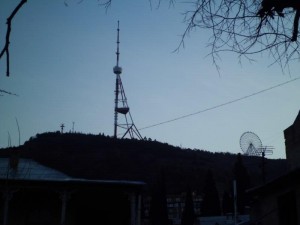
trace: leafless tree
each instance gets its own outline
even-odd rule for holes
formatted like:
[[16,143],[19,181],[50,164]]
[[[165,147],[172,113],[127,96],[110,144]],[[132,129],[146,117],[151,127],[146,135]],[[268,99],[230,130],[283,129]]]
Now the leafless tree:
[[300,0],[207,0],[198,0],[192,2],[192,9],[185,12],[185,20],[187,27],[184,33],[179,47],[184,46],[184,41],[186,36],[191,30],[196,28],[205,29],[209,29],[212,33],[211,37],[208,44],[211,49],[211,55],[215,64],[221,52],[231,51],[237,53],[240,58],[244,57],[251,60],[253,55],[265,52],[273,59],[273,63],[278,63],[282,68],[288,65],[291,61],[300,59],[299,44],[299,30]]
[[26,2],[28,1],[26,0],[21,0],[17,6],[14,9],[10,15],[7,19],[7,26],[5,42],[3,47],[0,53],[0,58],[1,60],[4,55],[6,56],[6,76],[9,76],[10,72],[10,57],[9,53],[10,35],[12,27],[12,21],[15,16]]
[[[208,45],[211,49],[211,55],[214,63],[217,65],[217,60],[220,56],[220,53],[228,51],[236,53],[240,58],[244,57],[251,60],[253,55],[266,52],[273,59],[273,63],[277,63],[283,68],[291,62],[295,60],[300,60],[299,37],[300,0],[190,0],[189,5],[192,8],[186,10],[184,16],[184,20],[187,25],[186,29],[183,33],[181,41],[178,48],[183,47],[186,36],[194,29],[208,29],[212,33],[211,37],[208,41]],[[26,2],[28,0],[21,0],[7,19],[7,27],[5,43],[0,53],[0,61],[5,55],[6,59],[6,75],[9,76],[10,70],[9,66],[10,58],[9,53],[10,35],[12,27],[12,20]],[[103,6],[107,9],[111,6],[113,0],[98,0],[99,4]],[[177,2],[174,0],[168,0],[172,5]],[[156,0],[159,7],[162,0]],[[68,0],[64,1],[67,6]],[[150,5],[153,0],[149,0]]]
[[4,96],[2,94],[12,95],[17,96],[19,96],[17,94],[7,91],[0,89],[0,96]]

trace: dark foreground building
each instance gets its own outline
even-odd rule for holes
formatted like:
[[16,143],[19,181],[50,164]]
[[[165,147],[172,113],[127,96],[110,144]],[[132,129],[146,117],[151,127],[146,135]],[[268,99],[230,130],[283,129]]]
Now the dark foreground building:
[[0,159],[0,193],[0,225],[74,225],[95,224],[118,225],[141,225],[141,194],[145,183],[136,181],[100,180],[74,179],[64,174],[41,165],[31,160],[25,159],[18,159],[17,163],[10,159]]
[[299,113],[293,124],[284,131],[286,150],[286,154],[288,165],[288,171],[285,175],[281,176],[276,179],[269,182],[262,186],[253,189],[249,191],[250,194],[253,198],[253,203],[251,209],[251,224],[268,225],[300,225],[300,113]]

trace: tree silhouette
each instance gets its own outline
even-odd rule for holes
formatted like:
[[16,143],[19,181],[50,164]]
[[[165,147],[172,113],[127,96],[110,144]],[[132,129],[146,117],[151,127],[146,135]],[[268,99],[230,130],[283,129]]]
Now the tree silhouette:
[[229,193],[226,191],[224,191],[222,199],[222,212],[225,214],[229,213],[233,213],[233,200]]
[[9,76],[10,72],[10,59],[9,52],[10,36],[12,25],[12,21],[15,16],[26,2],[28,1],[26,0],[21,0],[17,6],[15,8],[7,19],[7,28],[5,42],[3,47],[0,53],[0,60],[5,54],[6,58],[6,75]]
[[213,174],[211,170],[208,170],[206,176],[205,185],[203,191],[203,199],[201,209],[201,215],[204,216],[216,216],[221,215],[220,201],[218,191],[216,187],[216,186]]
[[244,214],[245,210],[245,207],[248,203],[248,198],[246,194],[246,190],[250,187],[250,178],[247,170],[243,163],[241,154],[240,153],[237,155],[237,159],[234,165],[233,171],[234,179],[236,180],[237,200],[237,209],[240,214]]
[[182,213],[181,225],[193,225],[195,221],[196,217],[195,216],[194,206],[192,194],[191,190],[188,186],[186,194],[185,205],[184,209]]
[[162,170],[159,175],[157,183],[157,185],[153,188],[152,192],[152,196],[150,208],[150,221],[152,225],[167,225],[169,224],[168,215],[167,202],[166,197],[165,178],[164,171]]
[[0,89],[0,96],[4,96],[2,94],[12,95],[17,96],[18,96],[18,95],[11,92]]
[[184,45],[185,36],[194,28],[209,29],[212,34],[208,45],[211,49],[211,55],[215,64],[219,56],[219,53],[229,51],[237,53],[240,58],[244,57],[251,60],[251,56],[259,53],[266,52],[269,56],[273,58],[274,63],[279,63],[282,67],[286,65],[291,61],[295,59],[300,59],[299,44],[299,32],[300,2],[296,0],[224,0],[220,1],[206,0],[200,0],[191,2],[192,9],[185,12],[185,20],[187,27],[183,35],[181,45]]

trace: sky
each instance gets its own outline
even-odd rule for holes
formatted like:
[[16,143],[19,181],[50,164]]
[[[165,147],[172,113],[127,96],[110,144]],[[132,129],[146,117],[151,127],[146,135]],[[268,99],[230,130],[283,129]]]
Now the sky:
[[[5,59],[0,61],[0,89],[14,93],[19,96],[1,94],[0,99],[0,148],[22,144],[37,133],[60,131],[60,125],[64,122],[66,132],[72,131],[93,134],[113,135],[114,121],[114,105],[115,75],[112,68],[116,65],[117,20],[120,21],[120,65],[123,69],[122,81],[134,123],[139,130],[142,136],[183,148],[198,149],[214,152],[242,153],[240,146],[240,138],[244,132],[251,131],[257,135],[264,146],[274,146],[274,153],[267,158],[286,158],[283,131],[293,123],[300,109],[300,96],[299,61],[291,62],[289,71],[284,71],[276,64],[271,66],[272,61],[268,55],[257,55],[254,62],[243,61],[241,64],[234,53],[224,53],[219,63],[220,74],[216,69],[209,55],[210,49],[206,46],[211,33],[207,30],[193,30],[185,41],[185,47],[176,52],[186,25],[183,21],[183,14],[190,6],[186,3],[179,3],[171,7],[164,1],[159,8],[149,5],[149,1],[134,0],[130,1],[113,0],[111,7],[106,11],[97,0],[76,1],[72,0],[29,0],[13,20],[10,47],[10,77],[6,77]],[[6,19],[19,1],[15,0],[1,0],[0,5],[0,43],[3,47],[6,28]],[[184,118],[166,122],[180,117]],[[18,133],[18,125],[20,130],[20,137]]]

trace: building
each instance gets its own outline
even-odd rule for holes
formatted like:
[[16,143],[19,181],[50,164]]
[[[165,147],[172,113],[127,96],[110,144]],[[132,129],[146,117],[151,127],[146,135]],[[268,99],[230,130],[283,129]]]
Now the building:
[[145,183],[137,181],[105,180],[98,180],[76,179],[53,169],[49,168],[29,159],[20,159],[16,157],[0,159],[0,193],[0,224],[5,225],[36,225],[40,224],[47,225],[79,225],[86,224],[141,225],[141,195]]
[[286,154],[288,165],[288,170],[286,174],[263,185],[249,190],[249,194],[251,195],[253,200],[251,210],[251,220],[252,224],[269,225],[269,224],[276,225],[300,225],[300,112],[293,123],[293,124],[284,131],[286,150]]
[[[174,225],[181,224],[182,214],[185,207],[186,197],[186,193],[180,193],[182,194],[174,195],[167,195],[167,203],[169,219],[173,221],[172,222]],[[194,206],[195,215],[198,216],[200,215],[200,211],[201,203],[202,199],[200,195],[197,195],[194,191],[192,194]]]
[[284,131],[285,142],[286,148],[286,157],[288,162],[288,166],[290,171],[296,169],[300,167],[300,112],[299,112],[293,124]]

